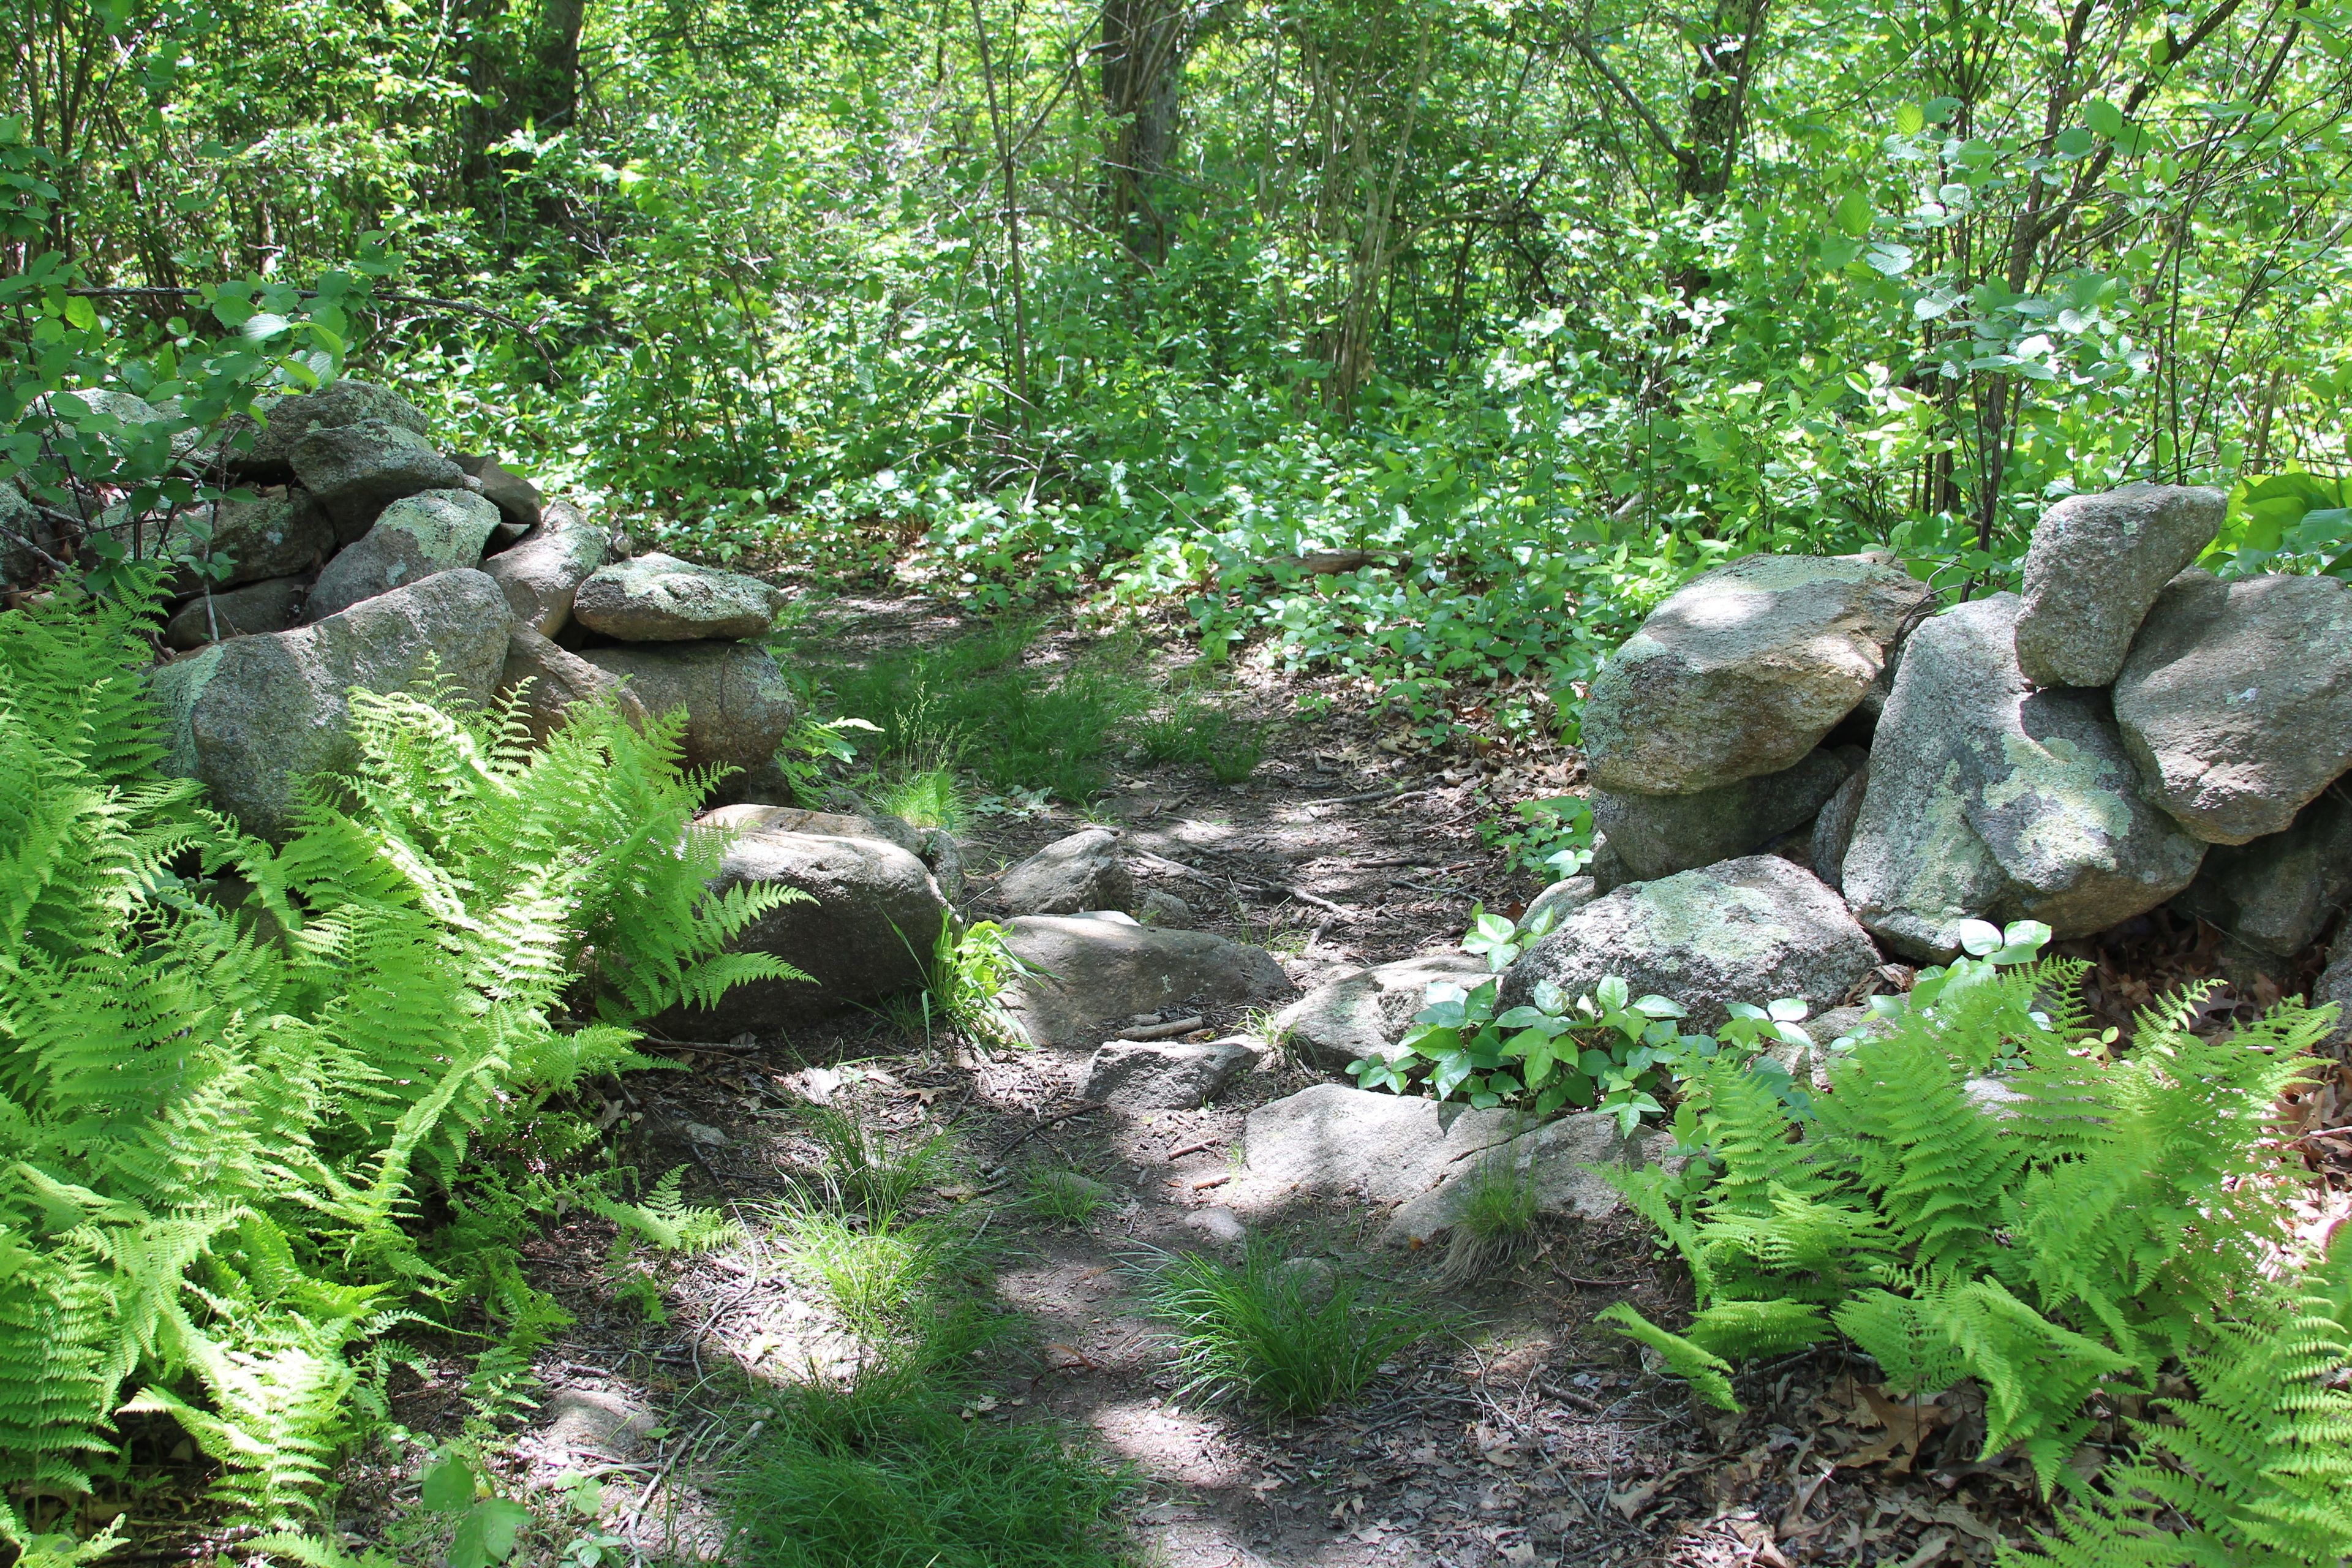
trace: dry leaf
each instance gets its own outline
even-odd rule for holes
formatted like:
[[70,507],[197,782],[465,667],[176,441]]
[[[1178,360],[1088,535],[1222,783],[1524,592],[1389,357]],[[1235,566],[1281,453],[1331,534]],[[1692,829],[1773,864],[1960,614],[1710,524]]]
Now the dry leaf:
[[951,1202],[960,1203],[970,1201],[978,1195],[978,1189],[963,1183],[941,1187],[937,1190],[939,1195]]
[[1507,1447],[1495,1447],[1482,1450],[1481,1457],[1485,1461],[1500,1468],[1510,1469],[1517,1468],[1525,1462],[1523,1456]]
[[1951,1536],[1948,1531],[1937,1531],[1923,1538],[1917,1550],[1901,1564],[1901,1568],[1923,1568],[1940,1560],[1951,1544]]
[[903,1090],[901,1097],[918,1100],[922,1105],[929,1107],[937,1101],[946,1091],[945,1087],[916,1087]]
[[1923,1443],[1932,1432],[1953,1420],[1955,1411],[1931,1402],[1918,1403],[1890,1398],[1866,1385],[1862,1391],[1879,1424],[1886,1432],[1882,1440],[1839,1461],[1843,1467],[1854,1468],[1892,1459],[1891,1470],[1907,1474]]
[[1950,1525],[1980,1541],[1997,1544],[2000,1539],[1998,1531],[1974,1516],[1965,1505],[1956,1500],[1946,1502],[1934,1510],[1931,1518],[1937,1522]]
[[1501,1549],[1500,1555],[1505,1563],[1516,1565],[1533,1564],[1537,1560],[1536,1550],[1531,1543],[1522,1542]]

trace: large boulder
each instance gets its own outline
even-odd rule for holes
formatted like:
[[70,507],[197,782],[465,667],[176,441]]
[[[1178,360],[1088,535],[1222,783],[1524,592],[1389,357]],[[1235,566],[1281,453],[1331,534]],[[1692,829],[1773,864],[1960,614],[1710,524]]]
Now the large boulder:
[[490,531],[499,522],[498,510],[481,496],[460,489],[441,489],[402,498],[384,508],[366,534],[334,556],[311,587],[305,611],[306,619],[317,621],[391,589],[449,570],[476,565]]
[[[210,528],[209,555],[230,562],[229,576],[213,584],[214,593],[261,581],[298,575],[319,564],[335,547],[335,533],[322,509],[302,489],[284,489],[263,495],[253,501],[223,500],[211,507],[203,520]],[[191,573],[184,573],[172,590],[177,595],[198,594],[205,584]],[[176,539],[172,548],[183,547]]]
[[992,896],[996,903],[1015,915],[1055,915],[1109,910],[1132,912],[1137,894],[1132,877],[1118,855],[1117,833],[1106,827],[1091,826],[1055,841],[1008,868],[997,879]]
[[1538,982],[1549,981],[1570,998],[1589,994],[1607,976],[1623,977],[1634,994],[1660,994],[1684,1005],[1696,1027],[1710,1028],[1728,1018],[1728,1005],[1801,997],[1817,1010],[1838,1005],[1879,962],[1877,951],[1836,894],[1804,869],[1776,857],[1757,855],[1619,889],[1571,914],[1506,970],[1497,998],[1500,1009],[1529,1001]]
[[2017,667],[2014,632],[2020,600],[2005,594],[1958,605],[1922,625],[1911,637],[1873,745],[1867,787],[1842,865],[1842,888],[1862,923],[1898,950],[1916,958],[1945,960],[1957,952],[1957,926],[1964,920],[2039,919],[2061,937],[2086,934],[2156,907],[2189,884],[2205,848],[2147,803],[2101,692],[2033,688]]
[[359,539],[391,502],[426,490],[463,490],[466,475],[451,459],[434,449],[423,437],[403,425],[372,417],[352,425],[311,427],[292,445],[290,462],[295,476],[326,510],[340,540],[347,543]]
[[1238,1206],[1259,1209],[1300,1197],[1353,1201],[1396,1208],[1382,1239],[1414,1245],[1457,1223],[1480,1174],[1517,1171],[1534,1186],[1538,1212],[1598,1219],[1615,1212],[1622,1200],[1591,1167],[1633,1163],[1658,1135],[1618,1136],[1613,1120],[1589,1113],[1566,1117],[1530,1131],[1520,1113],[1321,1083],[1252,1111],[1244,1124],[1244,1165],[1231,1199]]
[[292,830],[299,779],[357,760],[350,740],[348,693],[355,688],[376,691],[405,690],[429,674],[461,696],[485,705],[491,700],[508,649],[509,619],[503,594],[481,573],[460,569],[380,595],[320,622],[285,632],[236,637],[167,664],[155,672],[152,688],[170,739],[165,772],[202,780],[216,806],[236,816],[247,831],[277,841]]
[[2072,497],[2048,510],[2035,530],[2023,567],[2023,595],[2015,634],[2018,664],[2028,679],[2043,686],[2105,687],[2116,679],[2142,620],[2166,584],[2190,564],[2218,532],[2226,513],[2227,495],[2218,489],[2137,483],[2104,494]]
[[2146,618],[2115,687],[2114,708],[2125,744],[2143,772],[2149,795],[2194,836],[2212,843],[2238,844],[2284,830],[2299,812],[2352,764],[2352,585],[2329,576],[2266,575],[2224,584],[2203,571],[2190,571],[2167,586]]
[[963,876],[960,849],[952,835],[940,828],[917,826],[897,816],[837,814],[788,805],[756,803],[732,803],[704,811],[699,820],[708,825],[760,832],[784,832],[884,839],[916,855],[929,867],[945,896],[952,902],[961,898]]
[[213,641],[236,637],[281,632],[298,625],[306,593],[302,583],[290,579],[276,579],[217,592],[192,599],[172,615],[165,626],[162,639],[166,647],[178,650],[193,649]]
[[743,829],[705,819],[697,830],[730,835],[714,889],[721,893],[739,886],[781,886],[807,895],[773,910],[740,933],[730,951],[771,954],[809,975],[812,982],[757,981],[735,986],[712,1009],[677,1008],[654,1021],[656,1032],[676,1038],[727,1039],[746,1032],[760,1035],[889,994],[921,989],[927,983],[926,964],[949,907],[922,861],[897,845],[874,838]]
[[1486,962],[1457,951],[1441,951],[1343,973],[1318,985],[1274,1015],[1271,1030],[1306,1063],[1328,1070],[1340,1070],[1355,1060],[1376,1056],[1401,1038],[1423,1006],[1429,985],[1441,981],[1469,987],[1490,972]]
[[626,681],[652,715],[660,716],[682,710],[688,714],[683,746],[687,765],[751,769],[769,762],[799,712],[792,689],[764,647],[738,642],[707,642],[644,647],[598,647],[581,650],[582,658]]
[[533,739],[542,742],[566,721],[572,709],[586,703],[606,701],[614,705],[634,725],[642,728],[648,717],[641,701],[624,681],[525,626],[513,627],[499,680],[499,695],[520,694],[520,710]]
[[1591,796],[1594,826],[1615,849],[1632,879],[1650,879],[1747,854],[1811,821],[1867,754],[1857,746],[1814,750],[1790,768],[1691,794],[1657,796],[1595,788]]
[[573,616],[591,630],[627,642],[667,642],[761,637],[770,630],[785,595],[759,579],[694,564],[656,552],[597,567],[578,587],[572,608]]
[[1032,1044],[1073,1047],[1097,1045],[1112,1032],[1108,1026],[1139,1013],[1157,1011],[1178,1004],[1208,1006],[1265,1000],[1292,989],[1279,964],[1262,950],[1204,932],[1146,928],[1126,916],[1108,911],[1090,915],[1018,917],[1005,925],[1005,946],[1032,973],[1017,975],[1000,998],[1014,1026]]
[[1893,565],[1874,558],[1752,555],[1706,573],[1669,597],[1624,644],[1592,684],[1582,721],[1582,740],[1593,782],[1609,790],[1644,795],[1693,794],[1793,767],[1863,701],[1893,657],[1908,623],[1928,600],[1929,589]]
[[567,502],[558,501],[542,508],[540,522],[517,543],[486,560],[482,568],[504,588],[517,620],[545,637],[553,637],[570,621],[576,594],[583,582],[604,562],[608,536]]
[[254,400],[260,420],[236,415],[223,424],[223,435],[232,443],[246,432],[252,432],[251,445],[244,451],[229,450],[230,465],[248,477],[281,481],[292,473],[295,447],[314,427],[351,426],[365,420],[381,421],[424,437],[429,428],[424,414],[392,390],[356,379],[343,379],[309,393]]
[[2175,902],[2175,907],[2206,921],[2245,946],[2276,957],[2293,957],[2317,940],[2333,916],[2352,900],[2352,785],[2339,781],[2305,809],[2287,830],[2236,846],[2218,846],[2210,852],[2195,882]]

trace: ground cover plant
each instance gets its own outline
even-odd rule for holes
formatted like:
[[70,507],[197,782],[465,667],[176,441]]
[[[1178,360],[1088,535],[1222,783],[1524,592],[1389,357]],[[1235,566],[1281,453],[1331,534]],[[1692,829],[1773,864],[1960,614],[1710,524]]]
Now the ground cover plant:
[[[1688,1080],[1684,1138],[1699,1154],[1680,1175],[1657,1168],[1611,1176],[1689,1268],[1697,1310],[1672,1333],[1622,1302],[1603,1315],[1659,1354],[1707,1403],[1736,1409],[1735,1365],[1842,1338],[1875,1362],[1890,1394],[1925,1400],[1970,1379],[1985,1400],[1984,1457],[2022,1453],[2045,1491],[2063,1488],[2079,1499],[2042,1549],[2062,1563],[2338,1562],[2352,1547],[2352,1511],[2343,1502],[2352,1400],[2339,1385],[2352,1355],[2352,1243],[2315,1257],[2289,1230],[2284,1167],[2267,1124],[2329,1018],[2291,1005],[2212,1041],[2189,1032],[2197,996],[2179,996],[2144,1016],[2129,1046],[2086,1029],[2078,999],[2083,963],[2056,958],[1999,971],[1987,962],[1895,1011],[1830,1062],[1828,1089],[1798,1106],[1729,1058],[1706,1065]],[[2093,1426],[2121,1415],[2137,1456],[2088,1488],[2066,1466]]]
[[[198,786],[157,776],[163,739],[145,691],[152,588],[133,577],[121,600],[62,593],[0,619],[0,805],[8,847],[0,879],[0,1011],[7,1017],[0,1215],[9,1266],[0,1279],[0,1462],[12,1480],[70,1499],[121,1445],[117,1412],[169,1414],[218,1468],[217,1494],[235,1517],[268,1526],[305,1526],[335,1459],[379,1412],[389,1362],[368,1352],[404,1322],[486,1331],[469,1394],[485,1420],[527,1394],[530,1352],[564,1316],[519,1276],[515,1244],[532,1214],[554,1204],[567,1165],[594,1176],[594,1128],[563,1108],[575,1085],[650,1064],[632,1049],[634,1019],[751,977],[791,974],[778,961],[720,951],[775,895],[708,890],[717,841],[683,831],[700,785],[678,772],[674,722],[638,731],[600,709],[534,752],[513,721],[455,710],[431,693],[353,697],[353,770],[310,784],[293,838],[272,849],[205,808]],[[37,1526],[5,1503],[0,1526],[21,1544]]]

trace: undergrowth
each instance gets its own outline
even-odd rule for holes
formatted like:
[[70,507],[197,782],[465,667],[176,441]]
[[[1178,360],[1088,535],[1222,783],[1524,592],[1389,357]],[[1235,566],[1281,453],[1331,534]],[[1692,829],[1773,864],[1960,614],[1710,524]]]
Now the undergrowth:
[[[1689,1267],[1698,1310],[1679,1334],[1649,1323],[1624,1303],[1603,1314],[1658,1352],[1707,1403],[1736,1409],[1735,1363],[1843,1337],[1873,1359],[1894,1392],[1930,1397],[1969,1378],[1985,1396],[1984,1460],[2014,1451],[2028,1460],[2042,1486],[2084,1493],[2041,1550],[2063,1563],[2337,1563],[2352,1548],[2346,1443],[2352,1438],[2352,1241],[2322,1260],[2306,1255],[2289,1228],[2288,1188],[2297,1179],[2271,1137],[2274,1107],[2328,1026],[2328,1015],[2289,1005],[2216,1042],[2190,1033],[2198,991],[2141,1016],[2129,1056],[2088,1030],[2079,999],[2081,963],[2052,959],[1996,973],[1989,963],[1968,970],[1832,1056],[1827,1093],[1794,1103],[1761,1077],[1719,1059],[1692,1074],[1679,1131],[1700,1155],[1679,1175],[1656,1167],[1610,1175]],[[2132,1457],[2087,1489],[2066,1463],[2097,1421],[2139,1404]],[[2007,1095],[1970,1090],[1987,1074],[2001,1077]]]

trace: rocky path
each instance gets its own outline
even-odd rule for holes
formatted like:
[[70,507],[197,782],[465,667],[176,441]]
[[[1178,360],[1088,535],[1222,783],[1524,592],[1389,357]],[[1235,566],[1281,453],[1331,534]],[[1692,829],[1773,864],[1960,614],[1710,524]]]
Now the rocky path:
[[[1032,1347],[971,1418],[1019,1422],[1050,1413],[1084,1426],[1148,1482],[1134,1525],[1144,1561],[1177,1568],[1427,1565],[1984,1562],[2026,1503],[2022,1473],[1973,1465],[1969,1412],[1879,1410],[1834,1354],[1795,1357],[1746,1381],[1747,1415],[1712,1417],[1591,1318],[1613,1300],[1671,1313],[1684,1285],[1631,1216],[1544,1224],[1516,1261],[1446,1284],[1433,1258],[1378,1248],[1366,1205],[1299,1206],[1247,1221],[1294,1256],[1365,1270],[1420,1293],[1443,1330],[1388,1363],[1363,1396],[1307,1422],[1181,1401],[1159,1331],[1139,1313],[1133,1269],[1160,1250],[1234,1251],[1245,1223],[1228,1206],[1248,1111],[1326,1078],[1276,1054],[1202,1110],[1080,1110],[1091,1046],[984,1052],[855,1013],[829,1025],[732,1048],[675,1052],[690,1073],[636,1076],[613,1110],[642,1170],[693,1166],[692,1200],[722,1203],[746,1225],[744,1242],[698,1258],[640,1262],[659,1292],[659,1321],[616,1300],[609,1225],[576,1215],[535,1250],[536,1276],[575,1317],[535,1358],[549,1399],[510,1453],[510,1480],[539,1494],[584,1470],[607,1482],[599,1526],[653,1559],[709,1557],[721,1540],[713,1504],[769,1412],[762,1391],[843,1352],[823,1300],[781,1258],[777,1229],[794,1188],[823,1163],[806,1122],[812,1101],[855,1112],[906,1147],[945,1131],[956,1157],[920,1203],[941,1213],[970,1205],[994,1246],[994,1293],[1028,1320]],[[1475,900],[1513,909],[1538,885],[1479,842],[1477,822],[1515,795],[1555,794],[1573,779],[1573,756],[1490,758],[1482,767],[1423,754],[1357,717],[1301,723],[1268,682],[1240,693],[1275,727],[1265,761],[1247,784],[1220,787],[1189,770],[1123,761],[1091,818],[1117,826],[1138,881],[1183,898],[1199,927],[1271,950],[1296,987],[1454,943]],[[1041,1159],[1105,1183],[1112,1201],[1082,1227],[1043,1223],[1013,1204],[1020,1171]],[[871,651],[952,632],[953,619],[918,601],[841,605],[838,646]],[[1084,824],[1058,805],[1036,816],[985,818],[963,843],[976,881]],[[448,1377],[401,1391],[395,1415],[422,1431],[455,1419],[462,1390]],[[362,1475],[351,1491],[362,1534],[390,1500]],[[1203,1016],[1213,1035],[1253,1022],[1233,1005]]]

